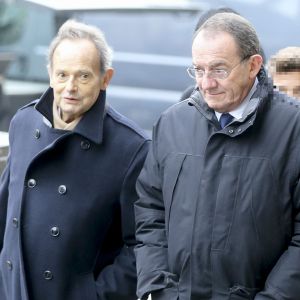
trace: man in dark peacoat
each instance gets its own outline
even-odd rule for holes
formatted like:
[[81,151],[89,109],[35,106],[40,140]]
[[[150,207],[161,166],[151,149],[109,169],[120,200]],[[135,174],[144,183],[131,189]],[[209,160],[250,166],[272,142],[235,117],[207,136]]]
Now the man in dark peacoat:
[[[136,300],[136,270],[133,249],[135,244],[133,204],[136,199],[135,183],[148,149],[148,141],[141,130],[129,120],[119,114],[107,104],[105,91],[113,72],[110,66],[110,52],[103,36],[97,29],[74,21],[68,21],[61,28],[56,38],[50,46],[49,61],[50,87],[41,98],[20,109],[12,120],[10,128],[10,152],[7,166],[2,177],[0,191],[0,300],[122,300]],[[103,43],[93,42],[97,36]]]

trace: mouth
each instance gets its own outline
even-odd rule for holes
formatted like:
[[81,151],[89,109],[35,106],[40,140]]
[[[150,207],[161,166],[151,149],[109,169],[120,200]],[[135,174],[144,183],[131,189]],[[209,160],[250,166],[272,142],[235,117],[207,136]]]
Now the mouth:
[[63,97],[63,99],[67,102],[77,102],[80,100],[78,98],[67,96],[69,97]]
[[217,96],[224,93],[221,92],[215,92],[205,91],[205,94],[209,96]]
[[224,92],[218,90],[212,89],[200,89],[200,92],[204,95],[202,96],[213,97],[218,96],[222,94],[224,94]]
[[220,93],[221,92],[217,93],[206,93],[204,94],[204,98],[208,99],[206,100],[215,101],[220,101],[220,99],[224,97],[224,93]]

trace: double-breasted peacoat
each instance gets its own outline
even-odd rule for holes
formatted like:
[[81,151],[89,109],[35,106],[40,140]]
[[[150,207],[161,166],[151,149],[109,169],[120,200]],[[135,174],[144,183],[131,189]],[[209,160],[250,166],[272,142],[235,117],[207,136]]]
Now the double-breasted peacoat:
[[135,183],[148,149],[148,140],[140,129],[130,121],[119,114],[105,102],[105,91],[101,91],[96,103],[84,116],[73,131],[58,130],[52,127],[52,114],[53,92],[50,87],[41,98],[20,109],[12,120],[10,128],[10,152],[7,166],[2,176],[0,195],[0,300],[7,300],[122,300],[136,300],[136,272],[133,248],[135,244],[133,204],[136,200]]

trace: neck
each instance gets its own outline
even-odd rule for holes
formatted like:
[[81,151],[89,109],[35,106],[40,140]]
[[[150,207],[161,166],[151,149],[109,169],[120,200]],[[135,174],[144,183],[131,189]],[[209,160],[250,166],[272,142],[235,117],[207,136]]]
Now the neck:
[[73,130],[79,122],[81,118],[81,117],[69,119],[64,119],[62,112],[59,106],[58,108],[53,100],[53,127],[57,129],[68,130]]

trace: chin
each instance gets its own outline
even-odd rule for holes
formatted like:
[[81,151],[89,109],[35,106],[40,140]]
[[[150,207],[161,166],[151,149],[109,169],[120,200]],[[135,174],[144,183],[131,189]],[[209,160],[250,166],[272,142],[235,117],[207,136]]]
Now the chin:
[[220,113],[228,112],[228,110],[222,106],[218,105],[218,103],[211,103],[207,102],[208,106],[215,111],[216,111]]
[[215,100],[216,99],[211,100],[213,99],[205,99],[205,101],[210,108],[215,109],[220,106],[220,104],[219,106],[220,102]]

